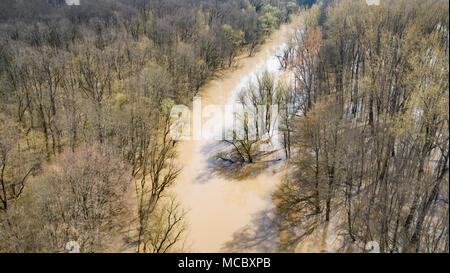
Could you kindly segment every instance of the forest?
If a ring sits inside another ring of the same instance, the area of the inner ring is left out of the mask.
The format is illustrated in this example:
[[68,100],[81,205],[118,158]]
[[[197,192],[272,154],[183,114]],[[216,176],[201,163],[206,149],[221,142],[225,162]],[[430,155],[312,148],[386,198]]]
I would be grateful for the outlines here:
[[[64,252],[66,242],[76,238],[82,252],[119,251],[118,246],[124,237],[136,252],[170,252],[183,231],[182,214],[176,201],[164,194],[166,188],[172,184],[181,168],[174,163],[176,143],[168,138],[169,112],[172,105],[182,103],[188,104],[204,83],[218,72],[232,66],[235,56],[239,54],[251,55],[273,30],[289,20],[298,7],[295,2],[258,0],[222,1],[209,0],[133,1],[118,0],[86,1],[78,6],[68,6],[62,1],[17,1],[9,0],[0,2],[0,252]],[[136,228],[136,234],[124,235],[123,225],[131,222]]]
[[[230,149],[228,153],[218,155],[219,159],[239,169],[254,165],[263,155],[262,145],[273,132],[269,108],[275,104],[278,109],[280,148],[286,168],[272,198],[275,209],[279,252],[296,252],[301,243],[313,242],[335,252],[366,252],[367,242],[378,242],[380,252],[449,252],[449,0],[382,0],[379,5],[369,5],[361,0],[290,1],[286,0],[83,0],[80,6],[67,6],[63,0],[8,0],[0,2],[0,252],[67,252],[67,243],[76,240],[82,252],[189,252],[183,241],[189,227],[185,219],[187,212],[170,190],[182,171],[177,150],[180,143],[170,137],[173,105],[190,105],[203,86],[235,67],[240,56],[251,58],[276,30],[299,15],[301,22],[278,58],[281,67],[293,80],[283,80],[266,71],[257,75],[256,83],[243,88],[239,95],[239,103],[250,112],[265,107],[265,128],[244,118],[244,139],[225,140]],[[334,239],[332,244],[319,238],[328,233]],[[251,138],[249,127],[262,128]]]
[[377,242],[381,252],[449,252],[449,87],[449,26],[449,1],[383,1],[377,6],[366,5],[363,1],[338,1],[323,1],[313,6],[305,17],[305,29],[297,32],[286,52],[286,67],[292,71],[296,80],[289,97],[295,107],[284,131],[286,146],[292,155],[288,161],[292,167],[274,196],[279,216],[278,224],[282,234],[281,245],[285,251],[293,251],[298,243],[331,230],[335,231],[334,251],[354,252],[365,251],[365,244],[371,241]]

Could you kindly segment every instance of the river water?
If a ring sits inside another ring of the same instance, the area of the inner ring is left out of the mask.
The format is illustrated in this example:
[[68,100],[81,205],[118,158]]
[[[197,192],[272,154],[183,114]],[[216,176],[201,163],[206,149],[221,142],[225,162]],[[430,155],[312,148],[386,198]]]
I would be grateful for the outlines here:
[[[252,168],[237,171],[231,169],[219,167],[215,156],[224,145],[220,141],[202,140],[183,140],[178,147],[178,156],[183,169],[178,178],[173,190],[182,207],[187,211],[186,219],[187,225],[186,250],[194,252],[273,252],[277,251],[278,231],[272,220],[273,214],[273,208],[272,195],[282,175],[284,164],[282,160],[276,160],[253,164]],[[283,26],[272,34],[264,45],[251,57],[242,56],[237,59],[237,67],[225,72],[217,79],[210,82],[199,91],[202,107],[212,104],[222,106],[235,103],[238,92],[254,77],[255,73],[260,72],[265,69],[274,72],[279,71],[280,65],[275,53],[285,46],[288,39],[298,25],[298,20]],[[283,152],[279,151],[274,154],[274,158],[283,158]]]

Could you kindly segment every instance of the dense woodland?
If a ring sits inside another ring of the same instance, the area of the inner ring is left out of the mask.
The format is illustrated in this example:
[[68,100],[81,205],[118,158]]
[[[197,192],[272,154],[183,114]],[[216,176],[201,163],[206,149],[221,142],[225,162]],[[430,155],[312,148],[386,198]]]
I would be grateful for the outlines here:
[[337,251],[363,251],[367,241],[379,242],[380,252],[449,252],[449,246],[449,55],[449,1],[422,1],[394,0],[381,2],[380,6],[368,6],[362,1],[338,1],[324,1],[313,6],[305,17],[305,28],[296,34],[286,51],[286,67],[294,73],[296,81],[286,101],[295,104],[294,117],[289,119],[284,131],[287,149],[292,153],[289,162],[292,168],[274,197],[280,217],[281,247],[286,251],[294,251],[298,243],[328,231],[336,242],[328,248]]
[[[64,252],[67,241],[77,240],[82,252],[111,251],[165,252],[186,250],[181,243],[185,229],[184,212],[174,197],[166,193],[181,171],[176,154],[177,142],[170,138],[171,107],[176,104],[189,104],[200,88],[222,70],[232,67],[237,55],[253,55],[273,30],[290,21],[303,5],[311,8],[301,12],[302,24],[279,57],[281,66],[294,80],[278,79],[268,71],[257,75],[257,81],[242,90],[238,100],[243,107],[258,112],[258,105],[265,106],[265,126],[250,124],[248,117],[242,117],[244,138],[227,139],[232,151],[218,157],[241,167],[251,165],[262,153],[259,146],[272,131],[269,107],[276,105],[279,111],[279,131],[287,172],[273,197],[276,208],[280,251],[296,251],[298,244],[329,231],[335,242],[328,250],[364,252],[367,241],[378,241],[381,252],[449,252],[449,85],[449,0],[386,0],[374,6],[358,0],[289,1],[277,0],[134,0],[85,1],[79,6],[67,6],[61,1],[8,1],[0,2],[0,252]],[[249,126],[262,129],[251,136]]]
[[[169,1],[83,0],[80,6],[66,6],[63,1],[23,1],[7,0],[0,3],[0,252],[64,252],[67,241],[76,240],[82,252],[101,251],[122,251],[119,238],[125,238],[132,252],[163,252],[180,250],[176,244],[184,232],[183,213],[175,199],[163,193],[174,181],[181,168],[175,164],[176,143],[168,137],[171,105],[182,103],[188,105],[201,86],[218,72],[233,65],[234,58],[240,54],[252,54],[275,28],[289,21],[298,8],[297,3],[279,0],[201,0]],[[123,234],[125,225],[136,227],[136,231]],[[137,205],[129,204],[128,200],[136,200]]]

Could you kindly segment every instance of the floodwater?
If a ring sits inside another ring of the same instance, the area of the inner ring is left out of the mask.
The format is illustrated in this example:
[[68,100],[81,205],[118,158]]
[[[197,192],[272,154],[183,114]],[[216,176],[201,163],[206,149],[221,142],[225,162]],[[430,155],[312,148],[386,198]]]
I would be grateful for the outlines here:
[[[276,160],[283,157],[283,152],[279,151],[273,154],[273,159],[253,164],[249,167],[237,170],[225,167],[221,168],[215,156],[224,145],[220,141],[206,140],[184,140],[178,146],[178,156],[183,169],[173,188],[174,192],[182,206],[187,212],[186,218],[188,230],[187,235],[187,251],[198,252],[273,252],[277,251],[278,232],[272,221],[273,213],[273,207],[272,194],[280,180],[284,167],[283,160]],[[286,44],[287,40],[299,23],[297,18],[291,23],[283,26],[272,34],[265,44],[251,57],[241,56],[237,61],[237,67],[226,72],[217,79],[210,82],[200,90],[199,95],[201,99],[202,107],[212,104],[222,106],[226,104],[235,103],[237,94],[256,73],[266,69],[270,71],[278,71],[280,66],[276,54]],[[203,118],[202,125],[206,122],[207,118]]]

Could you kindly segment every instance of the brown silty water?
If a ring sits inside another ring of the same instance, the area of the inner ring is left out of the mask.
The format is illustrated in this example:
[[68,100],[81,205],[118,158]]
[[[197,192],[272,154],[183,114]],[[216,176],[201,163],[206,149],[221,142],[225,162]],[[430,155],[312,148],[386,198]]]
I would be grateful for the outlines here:
[[[219,141],[193,140],[183,140],[178,146],[178,154],[179,162],[183,169],[178,178],[173,190],[183,208],[187,210],[186,218],[188,227],[187,240],[187,250],[195,252],[273,252],[277,250],[278,231],[272,220],[273,214],[273,207],[272,194],[281,179],[284,167],[284,162],[276,159],[281,157],[282,152],[275,153],[272,157],[263,162],[255,163],[250,167],[238,170],[218,167],[215,155],[224,144]],[[237,59],[237,67],[224,73],[219,79],[213,80],[203,87],[199,92],[202,102],[202,107],[213,104],[222,107],[227,104],[234,103],[236,94],[246,83],[253,74],[264,69],[271,71],[278,71],[279,63],[275,56],[277,49],[285,45],[289,37],[299,24],[299,19],[297,18],[291,23],[283,26],[274,32],[252,57],[242,56]]]

